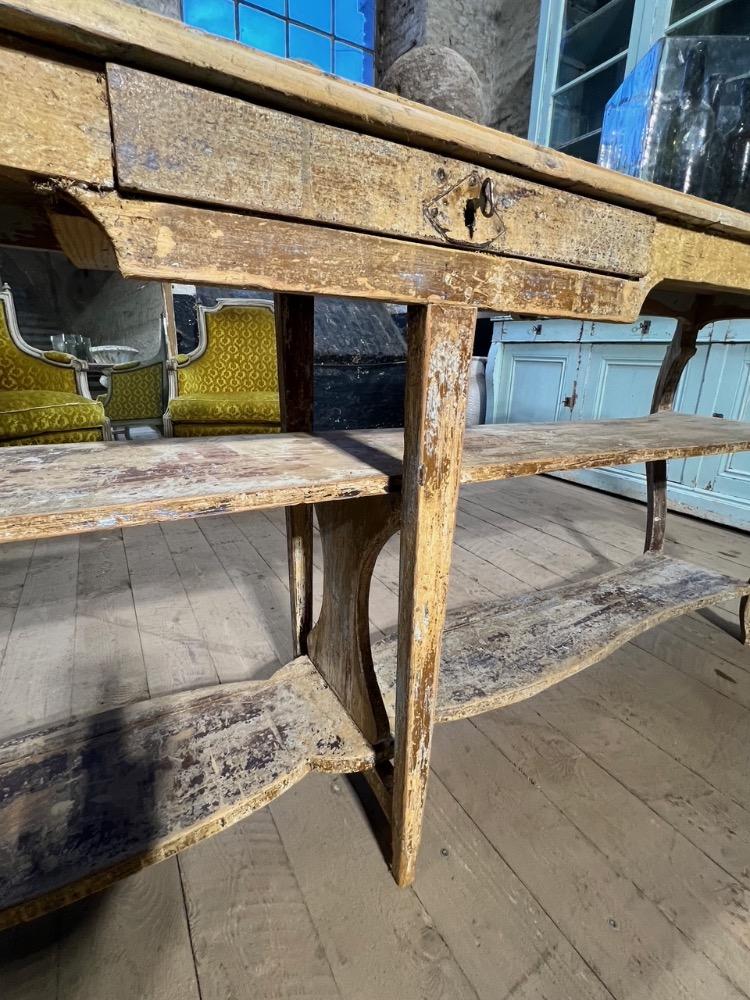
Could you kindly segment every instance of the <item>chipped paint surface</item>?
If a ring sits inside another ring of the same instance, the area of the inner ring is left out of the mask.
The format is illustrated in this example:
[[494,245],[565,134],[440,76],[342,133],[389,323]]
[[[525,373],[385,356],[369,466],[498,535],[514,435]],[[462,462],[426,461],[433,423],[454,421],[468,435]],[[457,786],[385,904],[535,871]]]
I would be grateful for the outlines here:
[[[124,199],[115,194],[74,189],[66,193],[94,217],[113,247],[122,276],[145,280],[182,281],[278,291],[361,297],[407,303],[439,302],[501,310],[634,323],[657,276],[648,275],[636,280],[486,253],[419,243],[363,233],[185,205]],[[175,253],[161,253],[174,242]]]
[[[401,431],[378,430],[342,432],[323,435],[292,434],[210,439],[164,439],[157,442],[85,444],[0,450],[0,542],[174,520],[194,516],[399,492],[404,438]],[[483,425],[466,431],[460,478],[462,483],[476,482],[578,468],[750,450],[750,424],[709,417],[662,413],[644,418],[562,424]],[[434,489],[444,471],[432,468],[438,442],[434,426],[424,431],[431,461],[421,457],[415,475],[421,489]],[[445,402],[439,380],[428,404],[439,415]]]
[[[107,70],[118,181],[121,189],[144,196],[204,203],[422,241],[480,249],[642,278],[649,262],[655,223],[649,215],[602,202],[592,203],[576,193],[551,189],[535,182],[469,165],[465,162],[355,131],[349,131],[128,67],[109,64]],[[494,211],[483,214],[480,198],[484,181],[492,184]]]
[[373,752],[307,658],[301,656],[266,681],[236,683],[163,697],[0,743],[0,928],[34,917],[101,888],[120,877],[161,860],[219,831],[272,800],[313,769],[342,774],[373,766]]
[[449,305],[437,305],[414,311],[410,318],[405,417],[405,447],[403,481],[398,659],[398,686],[395,729],[393,835],[393,872],[398,883],[405,886],[413,880],[420,837],[427,782],[441,636],[446,607],[446,583],[451,560],[453,530],[461,471],[468,369],[477,311]]
[[370,653],[369,612],[369,597],[371,577],[378,556],[384,544],[398,530],[400,522],[400,502],[397,496],[363,498],[344,504],[320,504],[316,509],[324,560],[323,596],[319,618],[309,637],[308,644],[310,658],[342,703],[349,715],[369,742],[375,744],[388,739],[391,730],[374,675]]
[[[722,603],[750,593],[750,584],[697,566],[649,552],[630,563],[598,578],[543,591],[533,592],[511,600],[465,608],[448,616],[443,637],[439,694],[435,715],[438,722],[473,716],[526,699],[601,660],[634,637],[664,621],[699,608]],[[394,716],[395,683],[395,640],[385,640],[372,648],[373,661],[389,715]],[[747,623],[750,615],[750,601],[743,601],[740,618]]]

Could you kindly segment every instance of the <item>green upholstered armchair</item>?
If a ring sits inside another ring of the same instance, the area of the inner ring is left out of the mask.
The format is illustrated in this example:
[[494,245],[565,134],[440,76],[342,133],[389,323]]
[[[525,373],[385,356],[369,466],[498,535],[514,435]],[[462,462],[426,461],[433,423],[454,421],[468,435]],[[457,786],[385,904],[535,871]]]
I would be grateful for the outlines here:
[[140,426],[152,426],[163,432],[166,369],[163,346],[157,355],[146,362],[134,361],[114,366],[108,376],[109,383],[106,393],[97,397],[104,407],[116,438],[121,432],[127,440],[130,436],[130,428]]
[[86,363],[63,353],[52,351],[42,352],[26,344],[20,334],[10,287],[5,284],[0,292],[0,446],[111,440],[111,430],[103,406],[90,398],[86,377]]
[[169,403],[164,419],[165,434],[177,436],[198,436],[271,433],[280,430],[280,415],[275,326],[272,303],[253,299],[219,299],[215,308],[198,307],[199,344],[193,352],[170,359],[167,363],[169,384]]

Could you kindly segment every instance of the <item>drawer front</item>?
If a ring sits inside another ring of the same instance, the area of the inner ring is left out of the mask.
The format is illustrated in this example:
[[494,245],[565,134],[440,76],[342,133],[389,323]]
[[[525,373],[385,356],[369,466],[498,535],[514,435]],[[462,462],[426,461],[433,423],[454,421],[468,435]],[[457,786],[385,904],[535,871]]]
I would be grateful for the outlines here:
[[655,221],[646,215],[390,141],[325,124],[122,66],[107,66],[118,183],[122,191],[213,204],[347,228],[585,268],[632,277],[642,277],[649,270]]

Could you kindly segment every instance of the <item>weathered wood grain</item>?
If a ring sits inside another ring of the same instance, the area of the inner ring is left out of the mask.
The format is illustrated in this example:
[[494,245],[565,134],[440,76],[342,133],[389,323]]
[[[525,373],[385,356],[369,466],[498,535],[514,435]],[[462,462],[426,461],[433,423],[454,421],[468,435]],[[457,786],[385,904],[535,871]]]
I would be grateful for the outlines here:
[[[191,440],[165,439],[156,442],[102,443],[0,450],[0,542],[174,520],[189,517],[384,494],[400,490],[403,437],[401,430],[367,430],[308,436],[297,434]],[[750,424],[714,418],[662,412],[648,417],[578,423],[485,425],[467,430],[461,474],[462,483],[504,479],[547,472],[750,450]]]
[[455,518],[460,482],[467,393],[468,369],[477,311],[433,305],[410,310],[409,317],[400,546],[399,605],[392,823],[392,871],[399,886],[409,885],[413,881],[421,835],[428,776],[443,626],[445,617]]
[[[645,274],[649,261],[655,220],[651,217],[442,156],[316,122],[122,66],[108,65],[107,73],[118,181],[121,190],[158,197],[216,204],[435,243],[454,243],[495,252],[639,277]],[[480,187],[486,179],[493,184],[494,211],[488,219],[479,208]],[[470,199],[475,207],[467,223],[466,208]]]
[[179,864],[190,921],[190,934],[200,986],[200,1000],[250,1000],[254,998],[272,1000],[343,1000],[295,873],[269,809],[264,809],[235,827],[181,855]]
[[[658,222],[655,229],[650,274],[655,286],[663,282],[667,291],[688,288],[700,294],[725,291],[745,293],[741,303],[728,303],[724,312],[718,307],[712,316],[712,310],[707,308],[708,320],[725,317],[729,318],[746,315],[750,267],[750,243],[731,239],[724,235],[697,232],[664,222]],[[682,314],[680,309],[670,309],[668,305],[664,315],[674,316]]]
[[[6,696],[0,699],[0,734],[32,728],[41,715],[50,721],[68,721],[71,709],[71,686],[74,669],[76,634],[77,586],[79,551],[79,539],[49,539],[34,546],[32,561],[14,572],[11,564],[1,575],[10,592],[7,596],[15,606],[15,613],[7,622],[8,633],[3,652],[1,679]],[[127,653],[123,649],[123,673],[128,672]],[[85,598],[80,603],[83,612],[86,605]]]
[[[445,784],[497,852],[513,870],[603,984],[608,996],[619,998],[658,995],[661,1000],[681,1000],[688,997],[710,997],[714,1000],[741,1000],[743,994],[730,981],[726,973],[704,954],[694,938],[674,925],[674,911],[665,899],[660,907],[644,894],[640,879],[629,877],[623,865],[600,850],[596,836],[578,816],[573,821],[557,808],[542,779],[537,786],[473,724],[463,721],[438,729],[434,757],[435,775]],[[611,802],[598,800],[600,821],[605,821]],[[524,998],[537,998],[545,994],[532,989]],[[654,848],[654,864],[659,862]],[[571,998],[580,994],[574,989]]]
[[152,698],[181,691],[212,686],[228,679],[220,677],[210,644],[217,636],[203,633],[197,612],[206,613],[191,603],[189,590],[204,592],[196,579],[183,583],[179,571],[160,526],[153,523],[121,533],[126,553],[129,581],[147,673],[148,690]]
[[[312,433],[313,425],[314,298],[310,296],[277,295],[274,302],[281,423],[282,431]],[[307,640],[312,624],[313,579],[312,574],[312,541],[313,535],[312,508],[308,505],[296,505],[285,508],[293,649],[295,656],[305,655],[307,651]]]
[[[749,583],[656,553],[647,553],[631,563],[596,578],[531,593],[510,600],[485,604],[450,614],[444,631],[439,690],[435,718],[440,722],[469,717],[526,699],[599,661],[643,631],[686,612],[731,600],[750,592]],[[373,662],[390,716],[394,715],[396,640],[385,640],[372,646]]]
[[[468,978],[464,963],[454,958],[419,897],[413,892],[402,892],[393,883],[364,823],[360,804],[346,782],[313,775],[271,804],[271,810],[331,964],[343,1000],[371,1000],[374,996],[413,1000],[432,997],[448,1000],[482,1000]],[[314,1000],[335,1000],[326,993]],[[240,1000],[255,1000],[251,992]]]
[[[161,636],[166,637],[170,632],[178,638],[183,638],[172,623],[180,616],[195,628],[193,650],[188,643],[187,655],[176,666],[185,668],[185,658],[203,659],[197,649],[208,651],[219,683],[262,680],[270,676],[284,661],[278,658],[260,616],[248,613],[246,603],[231,585],[226,571],[194,518],[164,525],[154,526],[141,534],[151,537],[155,543],[150,561],[152,567],[142,566],[140,572],[151,570],[150,589],[154,590],[153,605],[160,615],[173,620],[160,626]],[[163,666],[165,674],[170,664],[165,655]],[[200,590],[200,602],[194,599],[195,590]],[[200,686],[199,682],[190,684],[191,689]],[[149,617],[149,611],[143,611],[144,617]],[[188,608],[181,603],[187,599]]]
[[113,187],[113,174],[110,125],[105,83],[102,75],[91,70],[68,64],[43,52],[27,51],[6,36],[0,36],[0,87],[3,130],[2,150],[0,156],[1,166],[35,174],[81,181],[103,187]]
[[[638,316],[651,280],[633,280],[472,251],[417,243],[313,225],[185,205],[121,198],[115,193],[70,189],[66,193],[100,224],[112,244],[119,271],[126,277],[145,280],[180,281],[297,293],[310,293],[412,303],[446,302],[523,313],[631,322]],[[94,267],[102,256],[98,249]]]
[[207,86],[320,119],[488,167],[534,178],[549,185],[576,190],[595,198],[626,205],[699,228],[719,230],[750,239],[750,218],[743,212],[629,177],[454,116],[370,88],[354,85],[295,62],[276,59],[244,46],[189,29],[176,21],[108,0],[4,0],[0,4],[0,28],[89,54]]
[[307,658],[300,657],[267,681],[227,685],[169,696],[9,740],[0,745],[0,929],[30,919],[96,891],[122,877],[165,858],[217,832],[272,800],[310,771],[353,772],[373,765],[373,753]]
[[[583,749],[597,730],[610,730],[613,743],[617,741],[615,724],[608,728],[604,711],[589,710],[590,723],[579,730],[552,697],[543,696],[523,705],[479,718],[475,723],[534,785],[538,785],[626,877],[631,878],[689,940],[694,947],[720,969],[741,994],[750,991],[747,927],[742,915],[748,890],[729,876],[727,863],[714,863],[617,779],[618,762],[610,771],[608,757],[619,757],[618,748],[610,746],[595,763]],[[549,693],[567,695],[578,725],[583,714],[575,703],[576,693],[572,684]],[[641,753],[643,772],[653,770],[655,747]],[[683,787],[668,797],[683,803]],[[675,697],[688,695],[683,689]]]
[[66,214],[50,209],[47,214],[51,228],[59,246],[63,248],[66,255],[72,264],[79,269],[117,271],[117,262],[113,248],[102,228],[89,218],[76,214]]
[[[145,664],[143,643],[138,632],[138,619],[133,598],[133,587],[122,537],[120,532],[93,533],[79,540],[77,567],[77,586],[54,584],[59,594],[75,594],[73,658],[70,705],[73,718],[96,713],[111,707],[145,699],[150,693]],[[50,633],[49,610],[44,609],[38,619],[44,622],[44,632],[36,640],[45,657],[45,669],[58,670],[51,653],[53,638]],[[36,688],[46,690],[51,686],[40,668],[31,669],[27,660],[23,668]],[[47,713],[36,711],[32,723],[35,729]]]
[[80,266],[86,266],[85,247],[92,246],[91,268],[113,258],[124,277],[166,281],[185,281],[292,292],[337,295],[413,303],[441,301],[531,315],[557,316],[630,323],[639,315],[647,299],[663,290],[727,292],[735,298],[727,315],[740,315],[749,307],[750,244],[657,223],[645,277],[632,279],[454,247],[436,246],[351,231],[194,206],[122,198],[113,192],[97,192],[73,187],[63,192],[98,223],[111,246],[111,254],[87,232],[83,244],[71,223],[55,234]]

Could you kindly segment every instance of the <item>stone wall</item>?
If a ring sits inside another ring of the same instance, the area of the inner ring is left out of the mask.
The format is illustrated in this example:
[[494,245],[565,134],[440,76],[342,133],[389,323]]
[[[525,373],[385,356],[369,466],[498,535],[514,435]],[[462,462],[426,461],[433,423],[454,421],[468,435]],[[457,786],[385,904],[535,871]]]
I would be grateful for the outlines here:
[[378,11],[376,66],[376,79],[380,80],[397,58],[415,47],[427,44],[427,5],[433,0],[378,0]]
[[378,80],[399,56],[420,45],[444,46],[455,49],[471,64],[482,82],[485,92],[485,121],[491,126],[525,138],[528,126],[540,7],[540,0],[381,0],[379,11],[379,40],[377,56]]
[[172,17],[177,19],[181,19],[181,0],[124,0],[135,6],[155,12],[164,16]]

